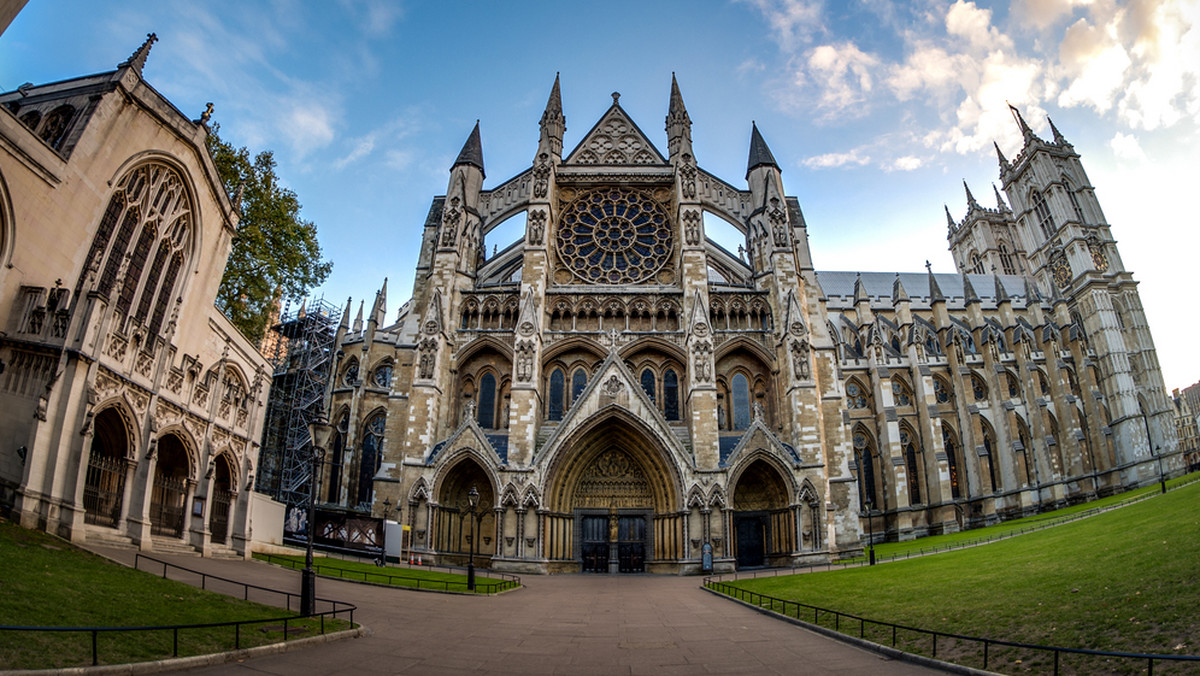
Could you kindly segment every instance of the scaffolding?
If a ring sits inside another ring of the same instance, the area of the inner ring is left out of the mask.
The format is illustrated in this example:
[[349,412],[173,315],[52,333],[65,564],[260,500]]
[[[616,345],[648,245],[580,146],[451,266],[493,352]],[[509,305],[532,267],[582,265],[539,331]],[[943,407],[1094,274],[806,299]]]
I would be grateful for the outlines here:
[[325,395],[329,381],[335,346],[339,308],[323,300],[309,300],[294,313],[282,312],[280,323],[271,328],[275,336],[273,354],[267,356],[274,366],[272,385],[268,401],[256,490],[292,507],[308,507],[312,472],[309,423],[324,414]]

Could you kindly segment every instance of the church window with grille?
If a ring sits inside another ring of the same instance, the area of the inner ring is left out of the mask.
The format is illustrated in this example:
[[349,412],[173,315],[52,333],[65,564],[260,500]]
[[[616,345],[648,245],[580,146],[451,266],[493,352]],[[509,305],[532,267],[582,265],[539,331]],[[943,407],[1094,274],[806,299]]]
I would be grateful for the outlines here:
[[854,409],[867,409],[870,405],[870,400],[864,387],[855,379],[851,379],[846,386],[846,391],[849,408]]
[[550,374],[549,383],[549,394],[547,404],[547,418],[551,421],[557,421],[562,420],[564,409],[563,403],[565,391],[565,377],[563,371],[556,367]]
[[586,370],[581,367],[575,370],[572,376],[571,391],[570,401],[572,405],[586,388],[588,377]]
[[945,381],[938,377],[933,377],[933,388],[936,402],[940,404],[946,404],[951,402],[952,398],[952,393]]
[[999,255],[1003,274],[1010,275],[1017,274],[1014,264],[1012,255],[1007,244],[1002,241],[999,245]]
[[1043,236],[1048,239],[1054,235],[1055,228],[1049,207],[1041,193],[1037,191],[1031,191],[1030,195],[1030,199],[1034,212],[1037,223],[1042,232]]
[[985,466],[989,479],[991,492],[995,493],[999,488],[996,478],[995,472],[994,455],[995,446],[994,435],[987,423],[981,419],[982,434],[985,453],[981,458],[981,461]]
[[1016,377],[1010,372],[1005,372],[1005,380],[1007,385],[1008,393],[1010,398],[1018,398],[1020,393],[1019,383]]
[[641,374],[640,379],[641,386],[643,390],[650,399],[652,403],[656,401],[655,382],[655,374],[649,369],[644,369]]
[[679,407],[679,395],[678,378],[674,369],[667,369],[664,374],[663,379],[664,415],[668,421],[678,421],[680,418]]
[[557,236],[557,252],[561,262],[575,277],[585,282],[603,284],[624,284],[650,281],[669,259],[673,247],[672,230],[667,213],[663,206],[641,191],[615,187],[588,191],[571,202],[564,210]]
[[372,379],[376,386],[385,389],[390,387],[393,376],[394,366],[390,363],[386,363],[376,368],[374,372]]
[[905,382],[897,376],[892,379],[892,387],[895,406],[904,407],[912,406],[913,398],[911,391]]
[[977,401],[985,401],[988,395],[987,387],[982,378],[977,375],[971,374],[970,381],[974,398]]
[[853,435],[853,443],[859,467],[859,487],[860,507],[867,510],[882,508],[875,498],[877,494],[873,456],[873,445],[871,436],[860,426],[856,426]]
[[495,428],[496,388],[496,379],[493,373],[488,372],[481,376],[477,404],[477,421],[481,428],[488,429]]
[[749,382],[746,376],[741,373],[736,373],[731,380],[731,390],[733,421],[733,430],[743,430],[749,427],[751,420],[751,404]]
[[384,434],[386,418],[385,414],[381,412],[370,417],[366,424],[362,438],[357,497],[358,509],[370,509],[373,490],[373,478],[380,468],[382,445]]

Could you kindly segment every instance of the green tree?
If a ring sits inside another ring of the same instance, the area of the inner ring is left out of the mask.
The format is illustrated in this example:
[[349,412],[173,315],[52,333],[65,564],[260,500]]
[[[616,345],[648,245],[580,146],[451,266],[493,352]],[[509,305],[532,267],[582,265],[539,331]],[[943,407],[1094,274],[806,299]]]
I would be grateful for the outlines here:
[[282,299],[298,300],[327,277],[333,265],[323,260],[315,224],[300,217],[301,206],[294,191],[279,185],[273,153],[265,150],[252,157],[245,147],[236,148],[219,137],[219,125],[213,124],[207,139],[207,146],[227,193],[232,196],[242,192],[241,215],[231,252],[216,299],[216,305],[248,339],[258,344],[265,334],[276,302]]

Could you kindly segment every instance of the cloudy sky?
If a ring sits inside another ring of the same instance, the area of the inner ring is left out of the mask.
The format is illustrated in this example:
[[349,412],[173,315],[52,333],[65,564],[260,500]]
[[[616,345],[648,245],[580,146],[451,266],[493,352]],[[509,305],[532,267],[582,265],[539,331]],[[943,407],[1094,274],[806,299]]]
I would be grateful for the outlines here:
[[[35,0],[0,38],[0,89],[10,90],[27,81],[42,83],[113,68],[151,32],[159,34],[144,76],[183,111],[196,117],[211,100],[223,137],[253,150],[274,149],[280,175],[298,194],[335,270],[318,294],[333,302],[370,297],[387,276],[391,316],[411,291],[417,237],[432,196],[445,192],[450,163],[479,119],[489,188],[530,166],[536,146],[539,118],[556,72],[561,72],[569,149],[611,104],[611,91],[662,151],[671,72],[676,72],[692,122],[697,160],[708,170],[742,186],[751,121],[757,122],[806,214],[815,264],[825,270],[921,271],[927,259],[938,272],[951,272],[943,204],[959,219],[965,211],[964,178],[987,205],[998,176],[993,140],[1011,157],[1021,142],[1005,102],[1018,106],[1040,134],[1048,114],[1081,154],[1126,264],[1138,279],[1168,388],[1200,381],[1200,365],[1191,356],[1199,222],[1191,202],[1200,154],[1200,0],[1018,0],[1008,3],[931,0],[692,0],[688,2],[406,2],[382,0],[162,2],[158,0]],[[487,243],[502,248],[518,236],[502,226]]]

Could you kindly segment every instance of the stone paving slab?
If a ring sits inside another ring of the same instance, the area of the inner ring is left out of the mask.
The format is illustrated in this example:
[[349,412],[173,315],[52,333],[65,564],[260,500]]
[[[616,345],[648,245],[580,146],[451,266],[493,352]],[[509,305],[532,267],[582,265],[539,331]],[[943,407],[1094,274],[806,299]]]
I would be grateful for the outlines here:
[[[522,576],[524,590],[492,597],[418,593],[318,578],[317,595],[357,604],[355,620],[371,629],[370,636],[188,672],[198,674],[537,674],[921,674],[942,673],[923,666],[895,660],[826,637],[716,597],[699,588],[701,578],[641,575]],[[284,589],[299,589],[299,573],[260,562],[161,556],[164,561],[249,583]],[[132,563],[134,552],[94,548],[97,552],[124,563]]]

